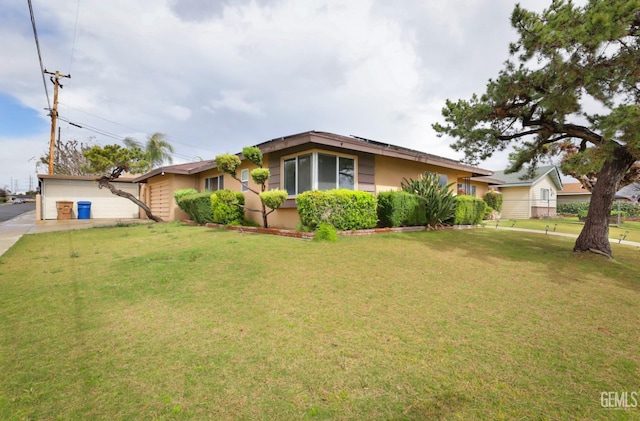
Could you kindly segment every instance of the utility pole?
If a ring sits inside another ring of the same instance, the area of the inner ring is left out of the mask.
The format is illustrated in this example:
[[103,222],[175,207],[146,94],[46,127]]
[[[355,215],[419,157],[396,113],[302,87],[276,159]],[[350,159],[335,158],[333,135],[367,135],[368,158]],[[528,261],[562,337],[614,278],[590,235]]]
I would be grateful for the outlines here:
[[64,86],[60,83],[59,79],[64,77],[69,78],[72,76],[68,75],[64,75],[58,72],[52,73],[45,70],[44,69],[44,73],[48,74],[53,75],[50,79],[54,85],[54,92],[53,107],[50,113],[51,117],[51,133],[50,137],[49,160],[49,166],[48,170],[49,175],[53,175],[54,171],[54,161],[55,139],[55,134],[56,124],[58,113],[57,114],[58,96],[58,88],[62,88]]

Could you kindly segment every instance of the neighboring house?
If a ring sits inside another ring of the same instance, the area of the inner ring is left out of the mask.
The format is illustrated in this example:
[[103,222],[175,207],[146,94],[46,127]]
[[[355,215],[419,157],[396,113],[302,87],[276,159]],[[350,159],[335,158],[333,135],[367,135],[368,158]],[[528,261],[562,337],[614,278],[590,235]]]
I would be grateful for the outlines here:
[[640,182],[636,182],[626,186],[618,191],[616,194],[615,199],[619,200],[623,200],[635,203],[639,203],[640,193]]
[[[92,219],[111,218],[135,219],[140,217],[140,211],[139,206],[127,199],[113,194],[106,188],[99,189],[95,176],[40,175],[38,177],[40,185],[40,194],[36,196],[36,219],[41,220],[57,219],[57,202],[73,202],[72,218],[77,218],[77,201],[87,201],[91,202],[90,216]],[[140,199],[138,183],[133,182],[131,177],[122,177],[112,183],[116,188],[127,192]]]
[[563,184],[562,190],[558,191],[558,196],[557,200],[558,204],[570,203],[575,202],[590,202],[591,196],[591,192],[583,187],[581,183],[577,182],[575,183],[567,183]]
[[524,169],[518,172],[506,174],[502,171],[496,171],[490,178],[480,177],[480,179],[493,183],[492,187],[496,188],[503,194],[503,203],[501,217],[507,219],[522,219],[552,217],[556,215],[558,191],[563,187],[560,174],[556,166],[545,166],[537,168],[533,177],[528,177]]
[[[264,166],[270,170],[269,189],[279,188],[287,191],[289,196],[284,206],[269,216],[269,224],[274,227],[295,228],[299,221],[295,201],[298,194],[310,190],[325,190],[343,188],[370,192],[376,194],[382,191],[400,190],[403,178],[417,178],[426,173],[440,174],[442,184],[452,184],[453,192],[464,191],[482,198],[488,189],[488,183],[471,178],[492,175],[491,171],[463,164],[457,161],[418,151],[353,136],[349,137],[325,132],[310,131],[304,133],[278,138],[256,145],[264,154]],[[214,160],[184,164],[161,167],[133,180],[143,184],[144,199],[154,213],[166,220],[179,220],[188,217],[176,205],[172,195],[176,189],[193,188],[199,191],[225,189],[244,191],[243,185],[217,169]],[[255,166],[239,154],[242,163],[237,172],[237,177],[257,190],[249,173]],[[247,207],[259,209],[259,198],[249,191],[245,196]],[[260,223],[260,214],[246,211],[247,218]]]

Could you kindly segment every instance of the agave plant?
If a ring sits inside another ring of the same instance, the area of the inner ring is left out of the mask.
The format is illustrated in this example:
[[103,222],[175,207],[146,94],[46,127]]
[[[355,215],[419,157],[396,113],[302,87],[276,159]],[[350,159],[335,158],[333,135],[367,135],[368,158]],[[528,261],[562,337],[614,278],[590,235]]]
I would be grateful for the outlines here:
[[429,173],[417,179],[408,178],[410,179],[403,178],[401,184],[402,190],[416,195],[424,205],[426,220],[427,225],[434,228],[441,225],[454,216],[456,206],[455,197],[450,189],[453,184],[443,185],[440,182],[440,177],[436,174]]

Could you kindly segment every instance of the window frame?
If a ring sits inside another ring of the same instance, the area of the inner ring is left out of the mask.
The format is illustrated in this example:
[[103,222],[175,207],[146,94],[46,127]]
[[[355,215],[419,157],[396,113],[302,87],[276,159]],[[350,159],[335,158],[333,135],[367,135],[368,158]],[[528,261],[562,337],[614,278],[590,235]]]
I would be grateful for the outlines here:
[[457,191],[463,191],[465,195],[469,195],[475,197],[477,197],[477,186],[472,184],[468,184],[470,191],[469,193],[466,188],[467,185],[464,183],[458,183],[457,187]]
[[[224,188],[224,176],[225,175],[221,174],[219,175],[205,178],[205,191],[214,191],[223,190]],[[211,189],[212,184],[213,186],[213,181],[209,181],[216,179],[215,183],[216,187],[216,189]]]
[[248,188],[249,182],[249,169],[242,169],[241,172],[240,176],[241,184],[241,192],[245,192],[249,191],[249,186]]
[[541,201],[546,202],[550,202],[551,196],[551,189],[547,188],[541,188]]
[[[294,198],[305,191],[314,191],[319,190],[319,174],[318,155],[331,156],[335,158],[335,186],[321,191],[335,189],[348,189],[357,190],[357,163],[358,161],[357,156],[330,151],[322,150],[308,150],[303,152],[282,156],[281,159],[281,188],[288,191],[288,198]],[[299,180],[299,157],[310,156],[310,190],[300,191]],[[353,180],[351,188],[342,186],[340,182],[340,169],[341,159],[346,160],[351,160],[353,167]],[[292,161],[295,163],[294,183],[293,194],[289,193],[286,183],[287,176],[286,169],[286,163]]]

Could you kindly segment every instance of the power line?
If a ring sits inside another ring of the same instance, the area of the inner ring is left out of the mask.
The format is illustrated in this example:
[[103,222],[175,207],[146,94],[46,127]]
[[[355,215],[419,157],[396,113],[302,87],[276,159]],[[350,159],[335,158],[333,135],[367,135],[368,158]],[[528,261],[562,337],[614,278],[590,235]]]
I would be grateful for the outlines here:
[[[60,104],[70,109],[90,116],[131,130],[136,132],[145,133],[149,133],[145,130],[142,130],[105,118],[70,106],[62,102]],[[211,150],[207,149],[197,146],[174,140],[175,139],[168,139],[170,142],[189,147],[201,150],[203,151],[212,152]]]
[[48,105],[48,109],[51,110],[51,104],[50,100],[46,81],[45,76],[45,71],[44,67],[37,33],[35,19],[31,0],[28,0],[28,4],[35,42],[36,44],[39,61],[41,73],[42,78]]
[[[58,119],[78,128],[87,130],[119,141],[123,141],[123,137],[96,127],[91,126],[84,123],[79,123],[73,122],[62,116],[58,116]],[[176,157],[184,159],[190,161],[194,157],[190,156],[181,154],[173,152]]]

